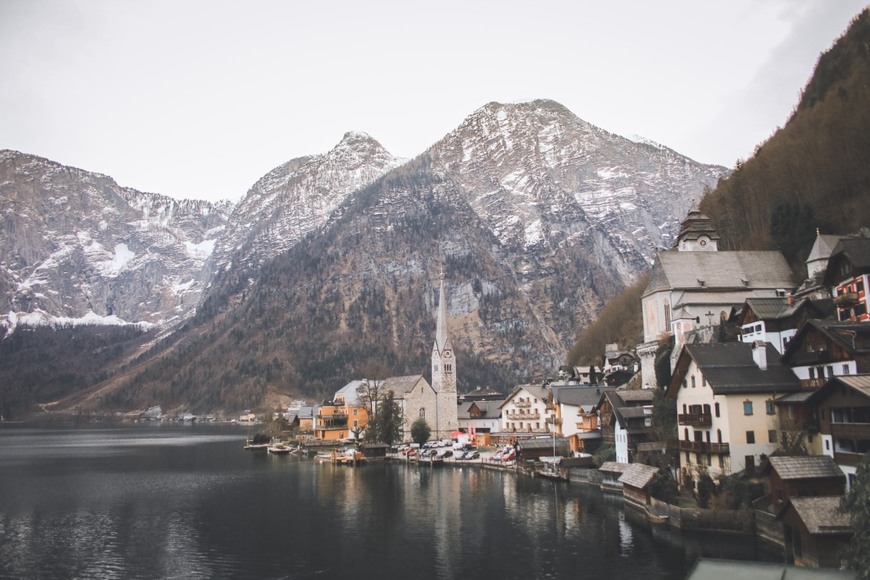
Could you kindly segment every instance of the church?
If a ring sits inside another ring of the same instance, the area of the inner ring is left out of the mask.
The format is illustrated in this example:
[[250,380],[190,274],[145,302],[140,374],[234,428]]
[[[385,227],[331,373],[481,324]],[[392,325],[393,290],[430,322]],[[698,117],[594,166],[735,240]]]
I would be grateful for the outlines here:
[[458,429],[457,368],[454,354],[447,326],[447,303],[442,272],[440,283],[438,308],[436,318],[436,332],[431,357],[431,369],[432,385],[421,375],[416,375],[386,378],[379,389],[382,393],[393,391],[394,399],[400,406],[403,418],[403,440],[411,440],[411,425],[419,418],[425,419],[431,430],[430,440],[448,438]]
[[682,224],[675,248],[658,252],[641,300],[643,317],[644,343],[636,348],[642,362],[642,380],[644,385],[656,386],[655,367],[656,352],[662,339],[673,336],[675,342],[671,362],[674,363],[689,332],[716,328],[729,314],[732,308],[741,306],[747,299],[784,297],[794,286],[791,270],[782,254],[777,251],[723,251],[718,248],[719,234],[711,219],[693,205]]

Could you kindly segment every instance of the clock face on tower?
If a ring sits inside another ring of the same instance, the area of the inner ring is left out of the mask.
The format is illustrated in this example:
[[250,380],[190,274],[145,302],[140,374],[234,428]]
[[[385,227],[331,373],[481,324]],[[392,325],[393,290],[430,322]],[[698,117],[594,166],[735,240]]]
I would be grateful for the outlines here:
[[452,356],[452,354],[450,350],[446,350],[445,352],[444,350],[444,357],[447,358],[448,358]]

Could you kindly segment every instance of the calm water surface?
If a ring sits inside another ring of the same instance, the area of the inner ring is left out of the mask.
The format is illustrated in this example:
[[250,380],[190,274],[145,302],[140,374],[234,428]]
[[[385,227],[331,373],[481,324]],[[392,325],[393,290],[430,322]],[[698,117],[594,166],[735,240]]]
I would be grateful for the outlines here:
[[636,521],[619,503],[590,488],[469,467],[428,469],[394,464],[374,464],[354,469],[295,457],[254,454],[241,449],[247,432],[242,428],[199,426],[36,428],[0,426],[0,578],[494,578],[683,578],[698,555],[744,559],[770,559],[753,540],[716,537],[683,538]]

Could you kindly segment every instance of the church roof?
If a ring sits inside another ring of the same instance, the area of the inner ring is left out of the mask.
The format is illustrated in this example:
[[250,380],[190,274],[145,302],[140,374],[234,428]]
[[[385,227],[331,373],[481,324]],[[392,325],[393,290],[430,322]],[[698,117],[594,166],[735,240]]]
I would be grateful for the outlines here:
[[830,256],[839,241],[845,237],[840,235],[829,235],[817,234],[817,236],[806,262],[812,262],[820,260],[827,260]]
[[678,240],[697,240],[700,236],[704,235],[713,240],[719,240],[720,236],[711,219],[694,206],[689,212],[681,224],[681,229],[678,235]]
[[776,251],[764,251],[700,252],[668,250],[658,253],[649,281],[643,296],[665,290],[725,291],[732,290],[742,291],[764,289],[790,289],[793,285],[791,270],[782,254]]
[[391,377],[384,380],[381,386],[381,392],[392,391],[396,399],[403,399],[405,394],[411,392],[418,386],[421,381],[427,386],[431,387],[422,375],[409,375],[411,376]]

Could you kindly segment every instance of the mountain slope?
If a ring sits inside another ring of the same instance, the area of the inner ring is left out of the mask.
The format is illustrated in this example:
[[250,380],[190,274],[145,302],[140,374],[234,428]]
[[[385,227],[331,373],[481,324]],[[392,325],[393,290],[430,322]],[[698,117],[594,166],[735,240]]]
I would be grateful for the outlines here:
[[191,315],[204,285],[203,265],[224,228],[230,209],[229,205],[197,201],[182,201],[121,187],[109,177],[69,167],[34,156],[11,151],[0,151],[0,302],[0,325],[10,330],[20,323],[70,323],[76,321],[111,324],[124,322],[169,325]]
[[607,300],[646,267],[657,246],[670,242],[681,214],[726,170],[697,164],[665,148],[636,143],[594,128],[551,100],[514,105],[488,104],[418,158],[395,169],[347,197],[326,220],[242,282],[217,275],[195,318],[160,355],[160,365],[144,363],[141,368],[110,384],[113,402],[120,407],[160,402],[168,407],[187,403],[195,410],[257,407],[281,392],[323,397],[359,373],[366,360],[378,359],[394,373],[427,373],[438,281],[442,267],[448,292],[451,331],[458,356],[460,388],[488,385],[505,390],[536,372],[545,373],[565,360],[567,346]]

